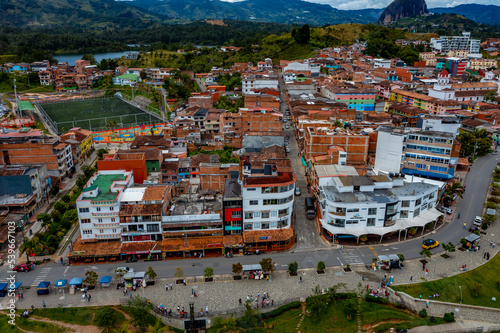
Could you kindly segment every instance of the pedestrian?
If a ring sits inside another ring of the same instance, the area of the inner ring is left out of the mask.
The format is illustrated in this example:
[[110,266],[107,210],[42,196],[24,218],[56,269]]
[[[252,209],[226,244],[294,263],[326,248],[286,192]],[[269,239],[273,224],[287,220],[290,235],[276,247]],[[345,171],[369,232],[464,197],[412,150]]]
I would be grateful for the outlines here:
[[168,291],[169,289],[169,287],[168,282],[165,287],[165,290]]
[[486,258],[486,252],[484,252],[483,257],[484,258]]
[[300,275],[299,279],[299,283],[302,283],[302,277]]
[[22,291],[20,294],[22,300],[23,299],[24,299]]
[[133,298],[132,291],[130,293],[130,298],[132,299]]
[[385,282],[387,278],[387,274],[384,274],[384,280]]
[[257,297],[257,301],[260,297],[260,293],[258,293]]
[[187,280],[183,279],[183,285],[186,286],[186,281]]
[[481,250],[480,249],[480,245],[478,243],[477,247],[477,251]]
[[430,307],[429,306],[429,301],[426,301],[426,308]]
[[466,228],[466,222],[464,222],[463,227],[465,230]]
[[412,274],[410,277],[410,282],[412,282],[413,278]]
[[170,283],[170,290],[173,290],[173,285],[174,284]]
[[423,271],[424,269],[424,272],[426,267],[424,263],[423,265]]
[[272,298],[271,302],[271,306],[274,306],[274,300]]
[[63,261],[64,263],[62,256],[60,259],[61,265],[63,265]]
[[488,251],[487,256],[487,260],[491,259],[490,258],[490,255]]
[[425,274],[427,277],[428,273],[428,269],[425,270]]
[[46,305],[44,301],[42,301],[42,304],[43,308],[46,308]]
[[365,279],[365,275],[363,273],[362,277],[362,281],[366,280]]
[[19,292],[18,297],[19,302],[21,299],[21,294]]
[[249,295],[248,294],[247,297],[247,303],[250,299]]
[[206,315],[208,316],[209,312],[208,306],[207,304],[205,311],[206,311]]
[[191,293],[192,291],[192,295],[194,295],[194,289],[192,289]]
[[495,242],[493,242],[492,245],[493,248],[495,248]]
[[250,296],[250,301],[253,302],[253,296],[254,295]]
[[239,301],[239,305],[242,306],[242,300],[240,297]]
[[91,296],[89,293],[88,297],[88,301],[90,304],[91,300]]

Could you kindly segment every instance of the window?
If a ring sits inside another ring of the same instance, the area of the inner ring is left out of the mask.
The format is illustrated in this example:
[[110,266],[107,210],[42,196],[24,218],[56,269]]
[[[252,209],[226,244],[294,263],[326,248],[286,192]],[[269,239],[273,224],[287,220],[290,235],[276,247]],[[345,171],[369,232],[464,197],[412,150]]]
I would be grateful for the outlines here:
[[241,211],[233,211],[232,214],[232,218],[241,218]]
[[247,188],[247,191],[256,191],[256,188]]
[[346,224],[358,224],[359,222],[359,220],[348,220],[347,219]]
[[116,233],[116,229],[112,229],[112,232],[115,233]]
[[408,210],[401,210],[400,213],[400,218],[408,218]]
[[262,211],[262,218],[269,218],[270,216],[270,212],[268,211]]
[[250,200],[249,204],[252,205],[258,205],[258,200]]
[[331,223],[333,226],[340,227],[344,227],[345,225],[345,219],[335,219],[331,221]]
[[253,212],[245,212],[245,214],[244,218],[247,219],[253,219]]
[[102,218],[99,218],[98,221],[100,223],[103,221]]
[[278,212],[276,211],[270,211],[270,217],[277,217],[278,216]]
[[410,201],[408,200],[403,200],[401,203],[401,207],[409,207],[410,205]]
[[359,212],[359,209],[357,208],[353,208],[355,209],[347,209],[347,212]]
[[377,219],[373,218],[368,218],[367,221],[367,226],[375,226],[375,220]]
[[368,215],[376,215],[377,213],[377,208],[369,208],[368,211]]
[[421,199],[417,199],[415,203],[415,206],[419,206],[421,203]]
[[414,217],[416,217],[420,215],[420,208],[416,208],[414,211]]
[[262,223],[261,228],[262,229],[269,229],[269,223]]
[[433,199],[435,196],[435,192],[433,192],[429,194],[429,199]]
[[114,207],[110,207],[109,210],[112,211],[114,210]]
[[253,224],[251,223],[245,223],[244,225],[244,229],[247,230],[253,230]]
[[101,234],[104,233],[103,229],[99,229],[99,231]]
[[260,218],[261,216],[261,212],[260,211],[257,211],[253,212],[254,219],[255,218]]
[[115,222],[115,218],[111,218],[111,222]]
[[83,234],[86,235],[92,234],[92,230],[83,230]]
[[261,229],[261,223],[260,222],[256,222],[255,224],[254,222],[254,229]]
[[146,225],[147,229],[146,228],[147,232],[158,232],[159,230],[159,225],[157,224],[148,224]]
[[89,219],[81,219],[81,223],[91,223],[91,220]]
[[96,209],[98,212],[101,211],[101,207],[97,207]]
[[85,213],[89,212],[89,208],[79,208],[79,213]]

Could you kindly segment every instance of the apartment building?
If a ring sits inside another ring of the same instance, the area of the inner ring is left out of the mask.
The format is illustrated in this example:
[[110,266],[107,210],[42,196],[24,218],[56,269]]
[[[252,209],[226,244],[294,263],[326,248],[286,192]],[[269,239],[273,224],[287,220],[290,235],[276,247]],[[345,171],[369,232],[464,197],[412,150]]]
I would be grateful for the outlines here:
[[242,208],[243,204],[242,193],[242,189],[240,184],[237,179],[225,179],[224,192],[222,204],[223,213],[224,231],[224,235],[241,235],[243,232],[243,223]]
[[241,128],[242,134],[249,132],[282,131],[282,115],[277,109],[263,108],[240,108],[239,112],[241,116]]
[[399,238],[403,230],[405,238],[409,228],[416,227],[423,227],[428,223],[436,219],[441,213],[435,209],[438,197],[439,186],[423,183],[405,183],[404,178],[399,175],[375,175],[371,176],[344,176],[320,178],[319,182],[320,194],[318,199],[320,208],[319,215],[323,232],[331,242],[338,238],[355,236],[358,241],[361,235],[378,235],[382,237],[389,232],[399,232]]
[[425,130],[384,126],[378,128],[378,135],[375,159],[375,169],[393,173],[401,173],[438,179],[452,179],[457,165],[460,148],[460,143],[456,141],[454,133]]
[[274,74],[251,74],[245,75],[242,79],[242,91],[244,95],[251,94],[253,90],[258,90],[268,88],[274,89],[278,90],[278,76]]
[[133,172],[118,170],[111,170],[107,171],[98,171],[90,178],[76,201],[76,207],[78,211],[78,218],[80,227],[81,239],[83,240],[104,241],[121,240],[121,230],[119,213],[120,211],[120,197],[123,191],[128,187],[132,186],[134,182]]
[[469,69],[474,70],[485,69],[483,70],[490,69],[490,68],[497,69],[498,68],[497,61],[496,59],[471,59],[469,62]]
[[455,100],[459,102],[468,101],[476,101],[480,102],[483,101],[485,96],[491,91],[496,91],[499,87],[497,83],[493,82],[471,82],[450,84],[449,82],[450,74],[444,69],[438,76],[438,82],[433,87],[429,89],[429,97],[437,98],[446,101],[451,100]]
[[119,199],[120,208],[119,213],[121,233],[121,242],[129,242],[162,241],[162,216],[166,214],[169,205],[172,197],[173,187],[168,185],[159,186],[137,187],[131,187],[124,189]]
[[120,170],[133,171],[134,177],[134,181],[137,183],[142,184],[147,177],[147,172],[146,157],[144,152],[138,151],[131,150],[127,151],[122,151],[111,154],[104,155],[102,160],[97,160],[97,167],[99,171],[108,170]]
[[325,97],[334,100],[338,102],[347,104],[349,109],[355,109],[359,111],[374,111],[375,107],[375,101],[376,91],[371,89],[363,89],[357,88],[353,86],[342,86],[326,85],[321,88],[321,94]]
[[466,50],[470,53],[479,53],[480,47],[480,40],[471,38],[471,32],[462,32],[462,36],[441,36],[438,38],[431,38],[430,44],[432,48],[442,52],[447,53],[451,51],[460,50]]
[[0,165],[23,164],[45,164],[49,175],[59,177],[66,176],[69,171],[73,166],[73,159],[71,145],[60,141],[59,137],[51,137],[47,136],[40,130],[23,129],[15,132],[0,133]]

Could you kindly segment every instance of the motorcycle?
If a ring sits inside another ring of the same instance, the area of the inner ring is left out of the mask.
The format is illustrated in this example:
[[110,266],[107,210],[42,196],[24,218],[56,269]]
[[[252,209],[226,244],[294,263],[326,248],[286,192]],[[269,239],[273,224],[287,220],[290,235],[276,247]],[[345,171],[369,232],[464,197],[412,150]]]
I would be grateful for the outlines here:
[[137,262],[137,258],[133,257],[133,258],[130,259],[129,257],[126,261],[128,263],[134,262]]
[[234,257],[233,253],[227,253],[226,256],[226,258],[233,258]]

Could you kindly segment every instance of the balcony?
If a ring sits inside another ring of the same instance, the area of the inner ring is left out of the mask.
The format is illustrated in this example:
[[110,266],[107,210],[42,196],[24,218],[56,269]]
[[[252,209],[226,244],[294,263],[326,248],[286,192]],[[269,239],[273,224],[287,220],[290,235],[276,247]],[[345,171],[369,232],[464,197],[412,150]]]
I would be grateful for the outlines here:
[[118,212],[101,213],[95,213],[93,212],[91,213],[92,217],[118,217]]
[[103,200],[101,201],[91,201],[91,206],[108,206],[117,205],[117,201],[115,200]]
[[105,229],[115,228],[119,228],[120,226],[120,224],[118,223],[93,223],[94,228]]
[[336,216],[345,217],[346,215],[345,211],[329,211],[328,213],[333,216]]

